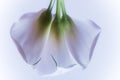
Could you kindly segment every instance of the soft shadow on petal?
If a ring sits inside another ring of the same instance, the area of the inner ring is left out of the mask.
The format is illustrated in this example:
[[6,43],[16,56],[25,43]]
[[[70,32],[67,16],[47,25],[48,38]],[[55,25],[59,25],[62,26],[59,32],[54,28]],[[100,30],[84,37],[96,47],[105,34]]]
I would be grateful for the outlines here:
[[75,26],[73,30],[74,31],[70,33],[72,34],[67,34],[66,36],[68,44],[70,50],[72,55],[73,55],[75,59],[83,68],[87,67],[88,64],[91,59],[94,49],[100,33],[100,29],[101,30],[99,26],[94,23],[94,22],[90,20],[85,22],[81,22],[81,21],[74,20]]
[[48,52],[48,54],[52,54],[51,55],[55,61],[57,65],[57,67],[65,68],[69,68],[74,66],[75,64],[75,63],[72,58],[67,47],[66,42],[64,36],[61,37],[59,41],[57,41],[57,40],[53,34],[51,33],[48,40],[48,43],[46,48],[49,49]]
[[[35,62],[39,61],[40,57],[39,57],[41,53],[43,48],[44,48],[44,44],[46,40],[46,34],[41,35],[43,36],[39,35],[40,31],[39,27],[41,27],[38,24],[38,18],[44,10],[44,9],[38,12],[34,13],[32,13],[24,14],[20,19],[20,20],[13,25],[10,32],[12,38],[15,42],[16,45],[22,56],[27,63],[32,64],[37,63]],[[46,32],[47,34],[47,31]]]

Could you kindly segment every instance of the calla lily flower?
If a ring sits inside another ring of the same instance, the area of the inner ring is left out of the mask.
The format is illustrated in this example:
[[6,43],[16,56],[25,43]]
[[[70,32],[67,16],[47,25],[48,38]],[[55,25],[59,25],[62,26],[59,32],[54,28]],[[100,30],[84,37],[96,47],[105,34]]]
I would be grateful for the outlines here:
[[[43,9],[37,12],[33,13],[29,13],[25,14],[21,17],[19,21],[14,24],[13,25],[10,32],[11,36],[15,43],[20,53],[25,61],[29,64],[34,66],[40,73],[45,74],[49,74],[55,72],[57,69],[57,67],[66,68],[66,69],[74,66],[78,64],[84,68],[87,67],[87,66],[90,61],[93,54],[94,49],[97,41],[100,34],[100,27],[91,20],[85,21],[79,21],[70,17],[66,13],[64,5],[64,0],[57,0],[57,8],[56,15],[53,15],[51,12],[54,2],[54,0],[51,0],[50,4],[48,8],[49,9]],[[62,13],[62,17],[61,15]]]

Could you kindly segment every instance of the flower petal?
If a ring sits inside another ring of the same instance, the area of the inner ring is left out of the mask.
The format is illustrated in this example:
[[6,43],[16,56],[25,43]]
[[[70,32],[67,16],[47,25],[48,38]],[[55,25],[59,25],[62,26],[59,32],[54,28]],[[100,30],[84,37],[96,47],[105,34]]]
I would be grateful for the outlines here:
[[43,52],[43,54],[41,56],[40,62],[39,60],[37,63],[35,63],[33,67],[37,70],[38,73],[39,71],[39,74],[44,75],[45,74],[49,74],[55,72],[57,70],[57,66],[56,63],[53,58],[50,54],[48,54],[48,50],[44,50],[47,51],[47,52]]
[[75,63],[72,57],[69,52],[68,48],[66,44],[65,38],[66,37],[62,36],[59,41],[55,38],[56,37],[51,34],[48,41],[49,45],[48,44],[49,48],[49,52],[51,52],[51,54],[55,60],[58,67],[67,68],[69,68],[75,65]]
[[41,31],[40,27],[41,27],[38,22],[38,19],[41,14],[44,10],[44,9],[36,13],[29,13],[22,16],[19,21],[12,26],[10,33],[12,38],[15,42],[17,46],[19,51],[24,59],[27,63],[32,64],[37,63],[35,62],[39,61],[40,57],[39,57],[41,53],[43,48],[44,48],[44,45],[46,41],[47,33],[49,31],[45,31],[47,32],[41,35],[42,34],[38,34],[42,32]]
[[96,43],[100,33],[100,27],[97,25],[92,21],[91,20],[86,22],[80,22],[76,20],[74,20],[75,26],[72,34],[72,31],[71,33],[66,35],[67,39],[66,37],[68,44],[69,48],[72,54],[76,60],[81,66],[85,68],[91,59]]

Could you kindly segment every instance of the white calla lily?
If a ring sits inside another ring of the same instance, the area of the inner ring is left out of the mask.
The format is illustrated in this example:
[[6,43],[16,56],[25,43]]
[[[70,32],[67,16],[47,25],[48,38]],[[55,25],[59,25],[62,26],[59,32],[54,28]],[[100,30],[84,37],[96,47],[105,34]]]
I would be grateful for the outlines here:
[[71,53],[77,62],[85,68],[91,59],[94,49],[96,45],[96,43],[100,34],[101,29],[100,28],[99,26],[92,21],[90,20],[84,21],[80,21],[74,20],[75,25],[74,29],[75,27],[74,35],[72,36],[69,34],[67,34],[66,39],[67,37],[67,41],[69,48],[69,49],[71,52]]
[[[43,74],[49,74],[55,72],[57,69],[57,67],[65,68],[69,68],[72,67],[77,64],[85,68],[91,59],[96,43],[100,33],[100,27],[90,20],[85,22],[79,21],[72,19],[68,16],[66,16],[66,13],[63,13],[63,17],[60,21],[60,15],[61,14],[57,13],[59,15],[53,16],[49,11],[49,9],[44,9],[40,11],[35,13],[29,13],[22,16],[19,21],[14,24],[11,29],[11,33],[10,31],[11,36],[18,48],[18,49],[22,56],[25,61],[29,64],[34,66],[36,70]],[[60,4],[58,3],[59,6],[57,7],[60,7]],[[64,10],[66,9],[62,8],[64,12]],[[60,10],[56,11],[59,12],[60,12]],[[63,6],[63,1],[62,4]],[[57,0],[59,1],[61,0]]]
[[40,58],[39,57],[40,53],[42,52],[43,46],[45,43],[47,35],[47,33],[43,35],[39,35],[40,31],[39,27],[40,29],[40,27],[37,20],[38,20],[39,16],[43,11],[42,9],[40,12],[34,13],[29,13],[22,16],[18,22],[14,24],[11,30],[11,35],[16,44],[18,48],[18,49],[26,62],[30,64],[34,64],[38,61],[39,61]]

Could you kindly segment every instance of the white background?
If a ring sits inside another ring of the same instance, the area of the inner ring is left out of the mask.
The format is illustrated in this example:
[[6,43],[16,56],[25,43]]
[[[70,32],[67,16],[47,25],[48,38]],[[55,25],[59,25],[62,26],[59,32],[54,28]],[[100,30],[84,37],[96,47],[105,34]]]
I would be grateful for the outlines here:
[[[82,71],[81,72],[78,67],[68,73],[56,76],[48,77],[42,77],[32,69],[29,65],[24,62],[21,56],[17,50],[16,47],[11,39],[9,34],[10,30],[12,24],[19,19],[19,17],[25,13],[30,12],[34,12],[47,7],[49,0],[0,0],[0,80],[120,80],[120,35],[120,0],[65,0],[66,4],[66,8],[69,15],[79,20],[87,19],[91,19],[95,22],[102,28],[102,32],[100,36],[94,52],[94,54],[90,63],[86,69]],[[55,10],[54,8],[53,13]]]

